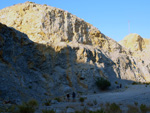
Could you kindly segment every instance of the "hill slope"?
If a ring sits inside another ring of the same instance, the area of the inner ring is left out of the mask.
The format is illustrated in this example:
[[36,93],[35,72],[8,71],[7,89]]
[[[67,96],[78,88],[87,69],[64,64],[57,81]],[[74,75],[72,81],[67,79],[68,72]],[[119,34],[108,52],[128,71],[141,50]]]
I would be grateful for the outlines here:
[[99,77],[104,77],[110,80],[112,84],[111,89],[115,88],[115,80],[123,84],[127,81],[138,81],[145,82],[150,81],[149,72],[150,66],[141,68],[141,62],[137,62],[137,59],[133,57],[131,53],[115,41],[101,33],[98,29],[81,19],[63,10],[48,6],[44,5],[41,5],[29,2],[23,4],[19,4],[9,7],[0,10],[0,22],[3,24],[0,24],[0,69],[1,71],[0,78],[1,76],[0,83],[1,98],[4,100],[8,99],[13,100],[21,100],[29,98],[35,98],[39,100],[46,98],[52,98],[56,96],[60,96],[72,91],[90,93],[97,90],[95,83],[95,79]]

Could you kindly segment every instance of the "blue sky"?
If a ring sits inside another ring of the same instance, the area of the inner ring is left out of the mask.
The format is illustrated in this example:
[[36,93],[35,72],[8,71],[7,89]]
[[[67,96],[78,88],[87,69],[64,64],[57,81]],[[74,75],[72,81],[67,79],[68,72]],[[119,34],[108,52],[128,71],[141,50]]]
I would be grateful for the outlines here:
[[[29,0],[31,1],[40,4],[45,4],[66,10],[71,13],[83,19],[87,22],[93,25],[98,28],[101,32],[115,40],[118,41],[122,40],[125,36],[129,34],[128,20],[130,23],[130,33],[136,33],[140,35],[144,38],[150,38],[150,0]],[[27,0],[2,0],[0,4],[0,9],[16,4],[21,3],[23,3]]]

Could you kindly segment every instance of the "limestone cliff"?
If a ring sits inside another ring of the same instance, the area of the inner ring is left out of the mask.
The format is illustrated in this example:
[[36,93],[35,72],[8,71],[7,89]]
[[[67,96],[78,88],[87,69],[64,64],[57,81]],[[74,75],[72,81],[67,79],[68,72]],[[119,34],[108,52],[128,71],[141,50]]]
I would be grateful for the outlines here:
[[26,34],[27,34],[30,39],[31,40],[35,42],[45,44],[49,43],[68,42],[75,42],[96,46],[107,49],[114,49],[115,45],[112,45],[111,42],[115,43],[116,42],[104,35],[96,28],[90,24],[66,11],[53,7],[45,5],[41,5],[29,2],[27,2],[23,4],[19,4],[6,8],[2,9],[0,12],[0,21],[8,26],[13,27],[17,30],[18,30]]
[[146,39],[143,39],[140,35],[133,33],[128,35],[123,39],[123,40],[119,42],[122,46],[126,47],[132,51],[143,51],[144,49],[148,49],[150,44],[150,40]]
[[143,70],[146,80],[148,76],[149,79],[150,71],[150,62],[149,58],[150,54],[150,39],[142,38],[140,35],[133,33],[134,34],[130,34],[126,36],[123,40],[119,42],[122,46],[130,50],[132,55],[134,58],[138,66],[141,70]]
[[32,98],[41,99],[64,95],[68,92],[75,90],[77,92],[84,92],[88,93],[97,90],[97,88],[95,85],[95,79],[98,77],[104,77],[110,80],[112,84],[112,90],[115,86],[115,81],[119,81],[122,84],[127,81],[138,81],[145,82],[150,81],[149,73],[150,71],[150,66],[141,68],[140,65],[141,62],[136,62],[137,59],[132,56],[132,52],[127,50],[115,41],[101,33],[99,30],[90,24],[70,13],[60,9],[44,5],[41,5],[29,2],[23,4],[19,4],[9,7],[0,10],[0,22],[3,24],[0,24],[0,68],[1,72],[0,77],[0,87],[1,97],[4,99],[24,99],[32,97]]

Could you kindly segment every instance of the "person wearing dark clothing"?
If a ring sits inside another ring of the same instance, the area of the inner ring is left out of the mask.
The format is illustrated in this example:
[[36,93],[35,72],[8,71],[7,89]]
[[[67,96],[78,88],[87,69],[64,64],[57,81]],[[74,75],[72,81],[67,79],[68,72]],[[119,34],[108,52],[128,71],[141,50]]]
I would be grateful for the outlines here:
[[122,84],[120,84],[120,88],[122,88]]
[[69,92],[67,95],[67,99],[69,102],[70,97]]
[[73,101],[75,101],[75,100],[76,95],[74,91],[72,94]]

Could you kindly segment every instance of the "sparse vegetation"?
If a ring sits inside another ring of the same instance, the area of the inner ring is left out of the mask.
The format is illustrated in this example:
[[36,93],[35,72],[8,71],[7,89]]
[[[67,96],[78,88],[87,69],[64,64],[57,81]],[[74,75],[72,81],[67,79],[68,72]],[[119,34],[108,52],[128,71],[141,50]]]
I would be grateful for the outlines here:
[[94,105],[97,105],[97,100],[95,100],[97,99],[93,100]]
[[75,111],[75,113],[88,113],[88,109],[85,107],[83,107],[85,108],[80,111]]
[[56,97],[54,100],[58,100],[56,101],[60,102],[62,101],[61,98]]
[[33,99],[27,102],[21,103],[23,104],[18,106],[18,110],[17,113],[34,113],[36,109],[38,106],[38,104],[36,100]]
[[134,105],[137,106],[138,104],[138,102],[134,102]]
[[136,85],[141,84],[140,82],[133,82],[132,85]]
[[107,113],[103,110],[105,109],[99,109],[101,110],[93,111],[88,112],[90,113]]
[[126,106],[128,107],[128,109],[127,113],[139,113],[139,110],[137,106],[130,105]]
[[115,80],[115,84],[118,84],[117,80],[116,82]]
[[50,100],[46,100],[46,103],[45,101],[44,105],[48,106],[52,105],[51,104]]
[[143,113],[147,113],[148,109],[148,108],[145,104],[141,104],[140,107],[141,112]]
[[150,82],[142,82],[144,83],[138,82],[132,82],[132,85],[150,85]]
[[106,90],[110,85],[111,87],[111,83],[107,80],[103,78],[98,78],[96,81],[96,85],[102,90]]
[[93,103],[89,102],[86,104],[89,106],[93,106]]
[[115,103],[110,104],[110,103],[107,102],[105,105],[104,110],[106,113],[122,113],[122,110],[121,110],[119,105]]
[[44,6],[47,6],[47,4],[44,4]]
[[79,101],[83,103],[84,102],[84,98],[82,97],[80,97]]
[[81,96],[83,93],[84,92],[78,91],[78,92]]
[[29,89],[32,89],[32,86],[30,84]]
[[[103,103],[101,106],[101,109],[100,109],[96,111],[91,111],[86,108],[84,108],[84,109],[80,111],[76,111],[75,113],[123,113],[123,112],[120,107],[119,104],[113,103],[111,104],[107,102],[103,107]],[[136,106],[132,105],[128,105],[127,108],[128,106],[128,110],[125,112],[130,113],[146,113],[150,111],[150,110],[146,105],[142,104],[141,104],[139,108],[136,104]],[[137,104],[136,101],[135,103]]]
[[[111,113],[115,112],[113,113],[121,113],[123,111],[119,108],[121,107],[115,103],[113,103],[110,105],[110,109],[109,109]],[[111,111],[112,111],[112,112],[111,112]]]
[[51,110],[46,110],[48,109],[44,110],[43,108],[42,113],[56,113],[53,109]]
[[141,104],[139,108],[137,105],[136,103],[135,106],[131,105],[126,106],[128,107],[128,109],[127,113],[146,113],[150,111],[149,106],[148,108],[145,104]]

